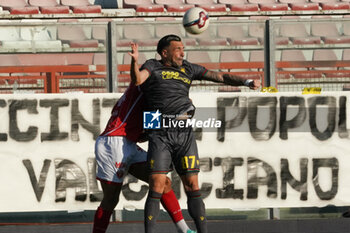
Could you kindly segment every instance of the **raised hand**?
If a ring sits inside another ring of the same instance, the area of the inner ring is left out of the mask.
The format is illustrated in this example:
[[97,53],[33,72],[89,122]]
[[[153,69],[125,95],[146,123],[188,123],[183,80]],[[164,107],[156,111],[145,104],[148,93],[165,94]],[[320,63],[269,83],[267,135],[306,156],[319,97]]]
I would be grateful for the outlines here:
[[132,60],[133,61],[137,63],[139,55],[138,48],[138,44],[132,42],[131,45],[131,52],[129,52],[127,53],[131,56]]

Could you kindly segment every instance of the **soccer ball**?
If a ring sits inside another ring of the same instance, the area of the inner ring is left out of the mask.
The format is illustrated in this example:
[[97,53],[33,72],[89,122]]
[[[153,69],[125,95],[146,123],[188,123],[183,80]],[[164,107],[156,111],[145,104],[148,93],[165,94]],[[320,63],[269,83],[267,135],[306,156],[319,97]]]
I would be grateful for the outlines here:
[[208,28],[209,24],[209,16],[207,12],[203,9],[199,7],[195,7],[186,11],[183,17],[183,25],[185,29],[188,33],[195,34],[199,34],[203,32]]

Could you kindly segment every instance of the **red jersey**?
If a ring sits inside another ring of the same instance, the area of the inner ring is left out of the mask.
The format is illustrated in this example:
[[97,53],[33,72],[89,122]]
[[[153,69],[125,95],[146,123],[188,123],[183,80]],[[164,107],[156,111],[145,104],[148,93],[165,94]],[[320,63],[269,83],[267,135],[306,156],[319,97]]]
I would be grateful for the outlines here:
[[128,139],[134,142],[137,142],[143,130],[142,118],[142,114],[144,101],[143,95],[139,87],[131,84],[129,86],[123,95],[117,102],[113,108],[111,114],[111,116],[104,131],[100,136],[124,136]]

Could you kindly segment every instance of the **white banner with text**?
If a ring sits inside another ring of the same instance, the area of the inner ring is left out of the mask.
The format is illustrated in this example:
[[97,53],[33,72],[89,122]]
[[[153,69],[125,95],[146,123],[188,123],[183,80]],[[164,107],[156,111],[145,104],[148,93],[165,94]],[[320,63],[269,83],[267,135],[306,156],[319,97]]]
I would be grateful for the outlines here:
[[[350,204],[350,179],[347,174],[350,170],[349,115],[349,102],[350,94],[330,92],[316,95],[306,95],[291,93],[192,93],[190,97],[197,108],[193,119],[200,158],[200,166],[199,181],[206,208],[220,208],[243,209],[275,207],[322,207],[328,205],[344,206]],[[95,180],[96,168],[94,157],[94,146],[95,140],[104,128],[110,115],[111,109],[121,94],[17,94],[19,95],[0,95],[0,175],[1,179],[0,196],[1,212],[26,211],[91,210],[96,209],[103,195],[99,183]],[[143,209],[148,189],[148,185],[128,175],[123,185],[121,197],[117,209],[128,207]],[[180,201],[181,207],[187,209],[186,198],[179,178],[174,172],[169,175],[173,182],[173,188]],[[147,150],[147,143],[140,144]]]

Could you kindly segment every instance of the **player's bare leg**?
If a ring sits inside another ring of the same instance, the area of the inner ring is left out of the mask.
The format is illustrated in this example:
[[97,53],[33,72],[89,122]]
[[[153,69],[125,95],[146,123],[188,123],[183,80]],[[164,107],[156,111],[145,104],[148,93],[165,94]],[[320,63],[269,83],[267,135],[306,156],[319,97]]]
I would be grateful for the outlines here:
[[202,200],[198,182],[198,173],[187,173],[186,175],[182,175],[181,177],[187,197],[188,210],[190,215],[193,219],[196,225],[196,226],[198,233],[207,233],[207,226],[206,221],[205,206],[203,200]]
[[109,224],[110,220],[110,216],[112,215],[114,209],[118,203],[122,185],[121,183],[111,183],[101,182],[101,186],[103,191],[103,198],[100,205],[96,211],[95,213],[93,229],[93,233],[105,233]]
[[[165,208],[175,224],[177,229],[179,233],[188,233],[195,232],[190,229],[184,219],[182,213],[180,206],[173,190],[172,189],[171,185],[171,181],[167,176],[166,179],[163,194],[160,200],[164,208]],[[130,167],[129,172],[131,174],[137,178],[146,182],[148,182],[148,178],[149,176],[146,168],[147,164],[145,163],[141,163],[139,164],[135,164]]]

